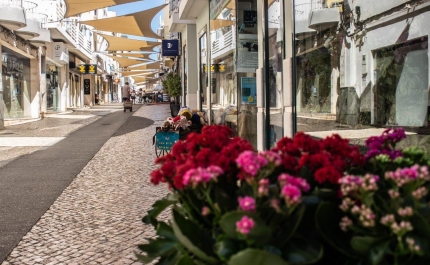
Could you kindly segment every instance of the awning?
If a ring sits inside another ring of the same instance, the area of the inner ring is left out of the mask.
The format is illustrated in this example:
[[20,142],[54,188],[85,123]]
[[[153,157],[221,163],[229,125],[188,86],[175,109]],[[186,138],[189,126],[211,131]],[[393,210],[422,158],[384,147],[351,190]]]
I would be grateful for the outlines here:
[[147,77],[151,76],[152,72],[136,71],[128,71],[126,72],[121,72],[121,75],[124,76],[149,76]]
[[157,7],[150,9],[126,15],[102,19],[85,21],[80,21],[81,24],[85,24],[93,27],[100,31],[106,31],[140,36],[157,39],[161,39],[161,37],[151,30],[151,23],[155,15],[167,5],[162,5]]
[[148,81],[147,78],[143,77],[133,76],[132,78],[134,79],[135,83],[146,81]]
[[161,42],[155,42],[140,40],[136,40],[127,38],[111,36],[103,34],[97,34],[105,38],[108,43],[107,51],[134,51],[138,50],[143,51],[148,51],[153,52],[154,47],[161,45]]
[[150,60],[152,60],[149,56],[156,53],[143,53],[129,52],[123,53],[117,52],[110,55],[117,56],[123,56],[128,57],[128,56],[132,57],[136,57],[140,59],[140,58]]
[[85,0],[64,0],[66,5],[66,9],[65,18],[77,15],[78,14],[93,10],[111,6],[123,4],[139,1],[140,0],[89,0],[91,1]]
[[123,71],[126,70],[149,70],[147,69],[159,70],[160,68],[160,62],[155,62],[157,63],[152,63],[144,65],[142,65],[135,67],[129,67],[125,69],[123,69]]
[[125,67],[138,64],[144,63],[147,61],[132,59],[124,57],[114,56],[107,56],[113,59],[119,63],[120,67]]

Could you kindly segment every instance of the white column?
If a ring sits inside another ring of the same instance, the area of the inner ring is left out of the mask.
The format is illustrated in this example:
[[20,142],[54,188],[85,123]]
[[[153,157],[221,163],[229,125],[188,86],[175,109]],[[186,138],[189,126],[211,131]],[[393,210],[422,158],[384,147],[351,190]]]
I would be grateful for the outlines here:
[[29,82],[23,82],[23,93],[24,91],[23,100],[24,110],[25,116],[28,116],[32,118],[39,118],[40,112],[40,78],[41,56],[37,57],[39,58],[30,59],[30,78]]
[[199,81],[198,77],[199,75],[199,71],[198,52],[199,54],[196,26],[195,24],[187,24],[186,37],[187,42],[186,46],[187,68],[187,97],[186,101],[189,108],[194,109],[198,109],[198,95]]
[[297,96],[293,93],[293,78],[294,78],[292,70],[293,68],[293,62],[292,57],[294,48],[292,44],[293,42],[293,29],[294,25],[293,16],[293,8],[294,0],[284,0],[284,13],[285,23],[284,27],[285,31],[285,52],[286,58],[283,62],[283,88],[284,112],[283,116],[284,120],[284,136],[289,137],[293,137],[293,118],[294,112],[293,97]]

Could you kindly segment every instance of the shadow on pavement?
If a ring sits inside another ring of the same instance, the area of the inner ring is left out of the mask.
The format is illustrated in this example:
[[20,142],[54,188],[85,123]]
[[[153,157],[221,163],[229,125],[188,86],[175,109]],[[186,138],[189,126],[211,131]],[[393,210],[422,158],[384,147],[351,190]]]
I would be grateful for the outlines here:
[[132,116],[127,119],[127,121],[111,136],[114,137],[119,136],[138,130],[143,129],[154,124],[154,120],[136,116]]

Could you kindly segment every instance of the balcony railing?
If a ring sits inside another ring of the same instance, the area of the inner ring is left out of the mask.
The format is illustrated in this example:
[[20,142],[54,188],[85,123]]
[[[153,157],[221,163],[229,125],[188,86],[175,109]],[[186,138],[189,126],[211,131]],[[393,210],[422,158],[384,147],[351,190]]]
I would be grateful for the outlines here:
[[0,0],[0,5],[13,6],[17,6],[21,7],[26,10],[29,11],[33,10],[38,6],[37,3],[33,2],[33,1],[15,0]]
[[217,39],[212,43],[211,52],[211,54],[212,58],[216,58],[222,56],[227,53],[235,49],[236,45],[236,32],[232,29]]
[[179,8],[180,2],[182,0],[169,0],[169,17],[171,17],[172,13],[176,13],[179,12]]
[[33,19],[38,21],[43,25],[45,25],[48,21],[48,15],[34,12],[26,12],[26,15],[27,19]]

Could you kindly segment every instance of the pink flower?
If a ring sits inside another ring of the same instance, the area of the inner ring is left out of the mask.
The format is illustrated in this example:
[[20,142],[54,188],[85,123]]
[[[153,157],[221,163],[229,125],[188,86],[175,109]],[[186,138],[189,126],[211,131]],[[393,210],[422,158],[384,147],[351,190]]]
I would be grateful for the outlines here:
[[202,182],[207,183],[211,181],[212,180],[216,180],[216,178],[220,175],[224,173],[222,169],[220,167],[216,166],[210,166],[206,169],[202,168],[203,167],[193,168],[187,171],[184,175],[182,180],[182,184],[185,186],[191,186],[195,188],[198,184]]
[[278,180],[281,186],[282,187],[288,184],[298,187],[301,190],[305,192],[309,191],[310,187],[306,180],[299,177],[294,177],[288,174],[284,173],[278,176]]
[[203,216],[208,216],[206,215],[210,214],[211,211],[210,210],[208,207],[204,206],[203,208],[202,206],[202,212],[201,212]]
[[282,161],[282,160],[281,156],[277,153],[273,151],[264,151],[260,153],[267,161],[268,162],[273,163],[277,166],[281,165]]
[[245,151],[240,154],[236,160],[236,162],[239,168],[240,168],[246,173],[251,176],[256,176],[257,173],[260,168],[266,165],[267,165],[267,161],[264,157],[260,156],[252,151]]
[[269,192],[269,180],[267,179],[261,179],[258,184],[259,184],[258,191],[258,196],[260,197],[264,196],[268,196]]
[[253,219],[248,217],[249,216],[243,216],[240,221],[236,222],[236,228],[238,232],[244,235],[246,235],[254,228],[255,224],[254,220]]
[[255,203],[255,199],[251,197],[247,196],[243,197],[239,197],[238,199],[239,205],[241,209],[241,210],[246,211],[251,211],[255,210],[256,206]]
[[276,212],[280,212],[281,211],[280,206],[279,208],[280,203],[278,199],[271,199],[270,202],[270,206],[276,210]]
[[281,193],[281,197],[284,197],[287,205],[290,206],[300,203],[301,192],[299,188],[297,186],[290,184],[286,184],[282,189]]

